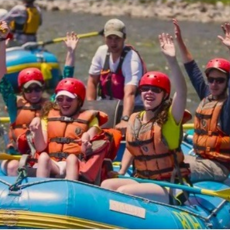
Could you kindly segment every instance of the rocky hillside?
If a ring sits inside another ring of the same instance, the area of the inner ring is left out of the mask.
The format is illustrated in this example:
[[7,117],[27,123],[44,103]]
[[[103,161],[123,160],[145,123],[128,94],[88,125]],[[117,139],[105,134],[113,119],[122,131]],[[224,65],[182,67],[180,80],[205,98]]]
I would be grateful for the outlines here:
[[[52,11],[67,11],[89,13],[98,15],[103,16],[114,16],[118,17],[122,15],[133,17],[158,18],[159,19],[168,19],[176,17],[179,21],[185,20],[190,21],[211,22],[223,22],[230,21],[230,5],[226,5],[221,2],[223,1],[216,1],[215,4],[208,4],[203,2],[203,1],[191,3],[178,0],[108,0],[37,0],[36,2],[43,10]],[[5,9],[9,9],[21,1],[17,0],[0,0],[0,7]]]

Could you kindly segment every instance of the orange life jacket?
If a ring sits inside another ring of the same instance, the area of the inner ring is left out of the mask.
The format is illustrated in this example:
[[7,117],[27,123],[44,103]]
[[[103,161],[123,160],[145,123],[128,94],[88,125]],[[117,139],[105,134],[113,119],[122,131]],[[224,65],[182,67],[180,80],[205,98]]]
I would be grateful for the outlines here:
[[27,131],[29,125],[33,119],[35,117],[40,116],[41,109],[43,104],[48,100],[44,98],[42,98],[42,99],[39,103],[33,104],[30,103],[23,98],[25,97],[20,96],[18,97],[17,98],[17,114],[16,121],[12,124],[11,124],[9,132],[9,139],[11,143],[16,142],[19,137]]
[[203,99],[199,105],[196,111],[194,123],[194,133],[193,140],[194,150],[196,153],[204,158],[213,159],[225,163],[230,162],[230,137],[221,130],[218,122],[220,113],[224,103],[226,99],[218,100],[212,100],[209,96],[208,98]]
[[127,129],[126,136],[126,147],[134,157],[134,163],[136,170],[136,175],[137,177],[153,179],[162,180],[171,178],[173,171],[176,165],[178,165],[180,172],[183,177],[189,174],[189,170],[185,166],[183,162],[184,156],[178,145],[178,149],[174,151],[169,149],[163,137],[161,127],[157,123],[149,122],[145,124],[142,124],[140,116],[140,112],[131,115]]
[[48,152],[53,160],[59,161],[67,158],[69,154],[74,154],[78,155],[81,154],[81,144],[80,139],[83,133],[87,131],[89,127],[89,125],[93,118],[97,117],[99,121],[99,125],[102,125],[108,121],[108,117],[105,113],[93,110],[88,110],[82,111],[78,114],[71,117],[61,116],[60,111],[56,109],[52,109],[48,115]]
[[111,72],[109,64],[110,54],[111,53],[107,52],[104,65],[102,70],[101,71],[100,79],[99,94],[104,99],[106,95],[111,97],[110,98],[110,99],[114,99],[112,98],[123,100],[124,94],[124,87],[125,79],[122,72],[122,65],[126,55],[130,50],[134,50],[138,55],[141,61],[142,65],[142,75],[147,72],[146,71],[146,66],[143,60],[139,54],[132,46],[128,45],[126,45],[123,50],[120,59],[120,61],[117,68],[115,72]]

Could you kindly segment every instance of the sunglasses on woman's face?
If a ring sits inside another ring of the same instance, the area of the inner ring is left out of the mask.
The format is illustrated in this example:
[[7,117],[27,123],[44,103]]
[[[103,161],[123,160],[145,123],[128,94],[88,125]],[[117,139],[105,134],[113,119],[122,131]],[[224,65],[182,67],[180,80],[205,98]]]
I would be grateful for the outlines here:
[[226,80],[226,78],[220,77],[216,78],[212,77],[208,77],[207,79],[208,83],[212,83],[211,84],[215,82],[215,83],[219,84],[223,84]]
[[58,103],[61,103],[65,101],[70,103],[73,102],[74,98],[66,97],[57,97],[56,100]]
[[154,86],[142,86],[140,89],[141,92],[146,92],[151,91],[155,93],[161,93],[163,90],[161,88]]
[[42,87],[36,86],[37,87],[32,87],[24,88],[23,91],[25,93],[32,93],[33,91],[38,93],[42,91],[43,90]]

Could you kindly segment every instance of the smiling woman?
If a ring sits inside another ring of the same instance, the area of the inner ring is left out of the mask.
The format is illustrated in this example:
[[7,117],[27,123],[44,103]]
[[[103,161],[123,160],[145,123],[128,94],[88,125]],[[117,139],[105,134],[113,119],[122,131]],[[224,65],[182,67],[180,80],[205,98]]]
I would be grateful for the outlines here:
[[[129,119],[126,134],[126,150],[123,157],[119,174],[124,174],[133,161],[136,169],[135,177],[153,179],[165,181],[172,180],[176,174],[181,184],[186,179],[189,173],[188,167],[183,162],[184,158],[183,153],[177,148],[180,144],[181,128],[182,121],[186,104],[187,89],[184,78],[181,71],[176,58],[174,42],[171,36],[163,33],[159,35],[159,41],[161,49],[172,71],[171,77],[172,81],[175,85],[176,91],[172,99],[170,98],[171,88],[171,83],[169,77],[164,73],[156,71],[151,71],[144,74],[139,83],[139,88],[144,107],[144,111],[133,113]],[[176,192],[170,192],[166,189],[158,185],[149,183],[141,184],[134,179],[112,179],[103,181],[101,186],[105,188],[116,190],[123,193],[137,195],[149,199],[155,199],[160,202],[169,203],[178,203],[183,202],[176,197]]]

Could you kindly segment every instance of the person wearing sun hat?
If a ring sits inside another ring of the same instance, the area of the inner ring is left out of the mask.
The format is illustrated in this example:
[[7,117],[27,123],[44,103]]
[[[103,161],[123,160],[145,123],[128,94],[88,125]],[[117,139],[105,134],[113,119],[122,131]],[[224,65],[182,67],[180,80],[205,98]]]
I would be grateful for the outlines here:
[[107,21],[104,27],[104,37],[105,45],[100,46],[97,50],[92,60],[89,70],[89,76],[87,84],[87,100],[96,100],[98,95],[103,100],[121,100],[123,104],[123,108],[121,112],[121,116],[116,127],[121,130],[126,128],[129,117],[133,111],[135,106],[142,105],[140,97],[137,93],[138,84],[142,76],[146,71],[145,64],[137,51],[132,46],[124,44],[127,36],[126,26],[123,21],[115,18]]

